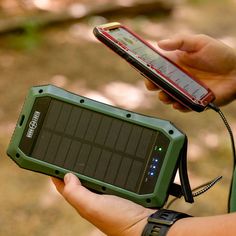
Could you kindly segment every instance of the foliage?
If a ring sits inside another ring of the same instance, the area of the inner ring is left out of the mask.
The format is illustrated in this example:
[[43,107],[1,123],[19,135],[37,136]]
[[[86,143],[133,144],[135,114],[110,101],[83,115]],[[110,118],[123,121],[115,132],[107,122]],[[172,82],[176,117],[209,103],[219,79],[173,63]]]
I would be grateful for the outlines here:
[[39,26],[36,22],[32,21],[27,21],[23,26],[23,30],[20,32],[16,34],[11,35],[9,39],[9,46],[13,48],[23,50],[30,51],[36,48],[40,45],[41,41],[41,36],[39,30]]

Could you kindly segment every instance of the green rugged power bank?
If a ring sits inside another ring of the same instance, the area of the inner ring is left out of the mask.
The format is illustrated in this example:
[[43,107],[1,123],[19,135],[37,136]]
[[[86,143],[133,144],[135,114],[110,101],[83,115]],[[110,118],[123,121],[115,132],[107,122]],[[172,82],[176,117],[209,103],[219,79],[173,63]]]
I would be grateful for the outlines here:
[[20,167],[60,178],[62,179],[66,173],[71,172],[78,176],[84,186],[96,192],[116,195],[133,201],[146,207],[155,208],[161,207],[165,204],[179,164],[183,150],[186,146],[187,137],[169,121],[139,114],[115,107],[77,95],[51,85],[31,87],[27,96],[10,143],[8,148],[7,153]]

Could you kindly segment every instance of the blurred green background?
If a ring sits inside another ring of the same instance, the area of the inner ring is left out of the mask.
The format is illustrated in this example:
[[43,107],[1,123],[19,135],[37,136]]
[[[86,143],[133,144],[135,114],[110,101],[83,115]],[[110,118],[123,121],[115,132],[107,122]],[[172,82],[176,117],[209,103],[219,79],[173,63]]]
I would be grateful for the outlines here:
[[[178,33],[204,33],[221,40],[230,46],[236,49],[236,0],[166,0],[160,1],[120,0],[113,1],[105,0],[8,0],[0,0],[0,97],[1,101],[0,112],[0,184],[1,188],[0,201],[0,235],[9,236],[15,235],[19,236],[30,235],[39,236],[43,235],[54,236],[70,235],[89,236],[103,235],[91,225],[80,217],[57,193],[48,177],[21,169],[7,157],[5,153],[27,91],[32,85],[47,84],[54,84],[70,91],[124,108],[170,120],[186,133],[189,139],[188,160],[189,174],[193,188],[218,176],[223,174],[223,180],[207,193],[197,198],[195,204],[191,205],[179,200],[173,204],[172,208],[200,216],[221,214],[227,211],[227,200],[232,168],[231,152],[229,139],[226,129],[216,113],[209,111],[198,113],[194,112],[183,114],[159,103],[156,92],[150,92],[146,90],[141,76],[121,59],[96,40],[91,32],[95,25],[111,21],[118,21],[130,27],[152,43],[160,39],[169,37]],[[235,102],[222,108],[232,127],[236,134]]]

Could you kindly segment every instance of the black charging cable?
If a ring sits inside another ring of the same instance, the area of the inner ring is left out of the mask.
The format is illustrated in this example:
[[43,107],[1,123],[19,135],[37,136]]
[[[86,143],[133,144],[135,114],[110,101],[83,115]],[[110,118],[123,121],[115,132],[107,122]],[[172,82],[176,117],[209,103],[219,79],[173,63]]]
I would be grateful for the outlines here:
[[220,116],[224,123],[228,131],[230,137],[231,143],[232,152],[233,160],[233,169],[231,181],[229,193],[228,200],[228,212],[230,212],[230,199],[231,199],[233,183],[234,173],[236,165],[236,154],[235,147],[234,136],[231,128],[226,118],[223,113],[218,106],[217,106],[213,103],[211,103],[207,106],[217,112]]

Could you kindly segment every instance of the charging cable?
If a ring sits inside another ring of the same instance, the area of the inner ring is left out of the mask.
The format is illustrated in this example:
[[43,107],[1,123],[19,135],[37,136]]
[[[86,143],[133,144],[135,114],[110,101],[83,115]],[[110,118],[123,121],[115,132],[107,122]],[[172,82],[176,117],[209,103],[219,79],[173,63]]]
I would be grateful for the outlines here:
[[228,131],[230,137],[231,143],[232,152],[233,160],[233,169],[231,181],[229,193],[228,202],[228,212],[230,212],[230,201],[232,193],[233,181],[234,173],[236,165],[236,154],[235,147],[234,136],[231,128],[226,118],[223,113],[218,106],[217,107],[214,103],[210,103],[208,106],[219,114],[225,125]]

